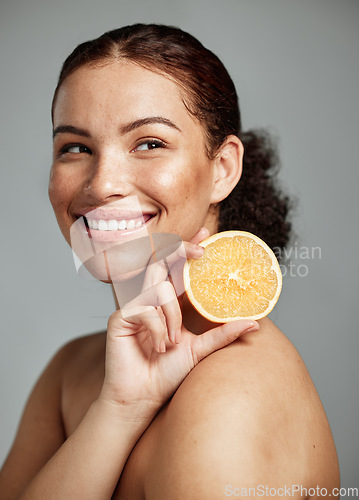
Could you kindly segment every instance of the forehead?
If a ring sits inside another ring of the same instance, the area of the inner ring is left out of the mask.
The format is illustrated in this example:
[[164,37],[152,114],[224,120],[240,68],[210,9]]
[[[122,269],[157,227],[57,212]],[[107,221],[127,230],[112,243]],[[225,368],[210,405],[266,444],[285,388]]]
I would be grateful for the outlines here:
[[83,66],[67,77],[59,89],[54,108],[54,124],[78,117],[90,120],[97,118],[104,117],[109,120],[121,121],[121,118],[134,119],[149,115],[163,115],[170,119],[175,117],[184,126],[189,124],[201,127],[198,121],[188,112],[183,100],[183,92],[177,83],[165,75],[147,69],[133,63],[122,61],[113,61],[94,65]]

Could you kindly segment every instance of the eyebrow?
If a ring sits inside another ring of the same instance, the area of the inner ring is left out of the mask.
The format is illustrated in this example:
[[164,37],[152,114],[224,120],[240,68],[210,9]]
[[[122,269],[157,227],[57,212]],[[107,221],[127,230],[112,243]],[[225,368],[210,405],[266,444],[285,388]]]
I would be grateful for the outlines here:
[[159,116],[152,116],[136,120],[130,123],[125,125],[120,128],[120,132],[123,134],[129,133],[137,128],[147,125],[152,124],[162,124],[172,128],[180,132],[182,132],[180,128],[174,123],[170,120],[166,118]]
[[[121,134],[127,134],[136,129],[146,125],[153,124],[162,124],[172,128],[180,132],[183,132],[177,125],[170,120],[164,117],[158,116],[152,116],[150,117],[142,118],[134,121],[128,124],[122,126],[120,129]],[[90,133],[84,129],[77,127],[69,125],[60,125],[55,128],[52,135],[54,140],[56,135],[63,133],[75,134],[84,137],[90,137]]]
[[78,135],[84,137],[90,137],[90,133],[85,130],[78,127],[73,126],[69,125],[60,125],[53,130],[53,134],[52,135],[54,139],[56,135],[57,135],[61,133],[68,133]]

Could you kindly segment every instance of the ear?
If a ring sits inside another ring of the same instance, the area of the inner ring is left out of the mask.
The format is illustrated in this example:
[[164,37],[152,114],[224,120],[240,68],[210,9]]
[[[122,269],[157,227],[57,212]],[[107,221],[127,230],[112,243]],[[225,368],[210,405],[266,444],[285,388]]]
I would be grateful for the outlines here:
[[220,202],[227,197],[237,184],[241,176],[242,172],[243,157],[244,151],[243,145],[239,138],[233,135],[229,135],[226,139],[216,156],[214,160],[214,166],[213,189],[211,199],[212,204]]

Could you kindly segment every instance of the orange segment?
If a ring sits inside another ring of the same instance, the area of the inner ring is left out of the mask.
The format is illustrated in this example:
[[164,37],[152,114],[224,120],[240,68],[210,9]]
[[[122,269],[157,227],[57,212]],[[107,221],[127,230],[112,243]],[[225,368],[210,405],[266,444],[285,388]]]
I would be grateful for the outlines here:
[[267,315],[272,310],[278,299],[282,288],[282,276],[279,264],[273,252],[266,243],[256,236],[250,233],[242,231],[226,231],[211,236],[199,244],[205,248],[205,255],[200,259],[189,259],[186,263],[184,269],[184,281],[186,293],[193,306],[205,317],[214,322],[226,322],[242,318],[259,319]]

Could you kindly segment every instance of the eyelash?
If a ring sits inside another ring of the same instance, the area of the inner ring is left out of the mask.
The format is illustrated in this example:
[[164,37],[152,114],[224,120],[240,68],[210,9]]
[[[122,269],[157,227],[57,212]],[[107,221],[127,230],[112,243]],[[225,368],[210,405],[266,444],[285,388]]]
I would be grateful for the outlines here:
[[87,147],[81,144],[77,143],[69,143],[71,144],[67,144],[60,149],[60,155],[68,153],[71,154],[69,151],[71,148],[75,148],[76,147],[85,149],[87,151],[80,151],[80,153],[75,153],[73,154],[87,153],[91,154],[91,150]]
[[141,146],[146,145],[154,145],[157,147],[151,148],[148,149],[151,150],[159,148],[164,148],[168,145],[165,142],[158,139],[148,139],[146,140],[141,142],[135,147],[133,151],[146,151],[137,149],[138,148]]
[[[158,139],[148,139],[141,142],[133,149],[134,152],[139,151],[149,151],[160,148],[166,148],[167,144],[163,141]],[[88,147],[78,143],[70,143],[65,145],[60,149],[59,153],[60,155],[67,154],[79,154],[83,153],[92,154],[91,150]],[[136,149],[144,145],[151,145],[156,146],[146,150],[144,149]],[[73,153],[69,151],[72,148],[76,148],[80,148],[79,153]]]

